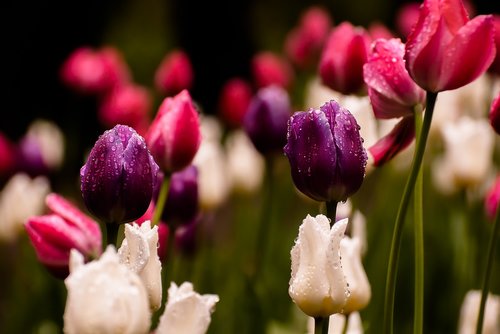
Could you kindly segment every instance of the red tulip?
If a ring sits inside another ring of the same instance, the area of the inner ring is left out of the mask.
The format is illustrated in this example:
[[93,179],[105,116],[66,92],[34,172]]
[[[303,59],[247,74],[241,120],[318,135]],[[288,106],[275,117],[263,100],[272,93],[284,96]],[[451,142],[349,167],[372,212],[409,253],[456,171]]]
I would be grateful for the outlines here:
[[226,82],[222,88],[219,100],[219,113],[222,119],[231,127],[240,127],[242,123],[247,110],[253,95],[252,89],[250,84],[244,80],[239,78],[233,78]]
[[286,88],[290,86],[293,80],[293,73],[290,65],[281,57],[271,52],[261,52],[254,56],[252,60],[252,67],[253,77],[257,88],[263,88],[274,84]]
[[169,96],[177,94],[185,89],[190,89],[192,85],[194,76],[191,62],[188,55],[183,51],[179,50],[175,50],[165,56],[155,74],[155,84],[157,89],[164,94]]

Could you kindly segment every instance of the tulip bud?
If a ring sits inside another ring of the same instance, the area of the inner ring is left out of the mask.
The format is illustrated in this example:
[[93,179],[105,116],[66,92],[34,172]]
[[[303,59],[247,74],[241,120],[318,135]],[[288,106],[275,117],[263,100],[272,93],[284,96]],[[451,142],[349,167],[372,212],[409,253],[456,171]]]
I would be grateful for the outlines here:
[[499,92],[496,97],[493,101],[490,108],[489,117],[490,123],[493,128],[497,134],[500,134],[500,92]]
[[70,250],[74,248],[80,252],[86,261],[90,260],[97,257],[101,254],[101,232],[98,224],[79,210],[72,204],[59,195],[53,193],[46,197],[46,205],[51,210],[51,215],[37,216],[30,217],[25,225],[26,229],[39,260],[54,275],[59,278],[65,278],[69,272],[69,264]]
[[155,74],[155,84],[157,89],[162,93],[169,96],[178,94],[183,90],[191,88],[194,76],[191,62],[187,53],[181,50],[175,50],[165,56]]
[[293,74],[291,66],[286,61],[286,60],[271,52],[261,52],[254,56],[252,60],[252,72],[255,83],[258,88],[263,88],[272,85],[276,85],[287,89],[291,84],[293,80]]
[[152,311],[160,309],[162,296],[161,271],[161,263],[157,252],[159,237],[158,230],[158,226],[151,227],[150,221],[147,221],[140,225],[134,224],[125,224],[125,237],[118,251],[118,255],[121,263],[125,264],[130,270],[139,275],[146,288],[150,305]]
[[340,243],[343,237],[347,224],[347,219],[340,220],[330,228],[330,223],[327,217],[323,215],[319,215],[314,218],[309,215],[304,219],[299,229],[299,234],[291,251],[291,278],[289,284],[289,295],[297,306],[306,314],[312,317],[327,317],[334,313],[342,313],[349,295],[349,291],[342,267],[340,253]]
[[485,202],[484,204],[486,216],[491,220],[493,220],[497,214],[498,206],[500,202],[500,176],[497,176],[495,180],[491,186],[490,187],[485,197]]
[[248,83],[242,79],[234,78],[224,84],[222,88],[220,97],[219,98],[219,113],[221,117],[229,126],[234,128],[242,126],[243,121],[252,97],[252,89],[249,83]]
[[180,170],[188,166],[194,157],[200,145],[201,141],[199,118],[190,95],[188,91],[184,90],[173,98],[166,98],[162,103],[157,114],[150,127],[146,135],[146,141],[151,152],[163,172],[170,173]]
[[292,176],[295,186],[302,192],[313,199],[319,201],[332,201],[339,202],[345,200],[359,189],[364,178],[367,156],[359,130],[359,126],[351,113],[333,100],[323,105],[319,110],[310,109],[306,112],[297,112],[290,118],[288,128],[288,140],[284,150],[290,162]]
[[163,315],[161,316],[159,324],[155,332],[157,334],[174,334],[178,333],[193,334],[201,334],[206,332],[211,321],[211,314],[214,310],[215,305],[219,300],[219,296],[209,294],[201,295],[194,291],[192,283],[188,282],[184,282],[178,287],[173,281],[168,291],[168,300]]
[[171,225],[176,226],[188,222],[194,218],[198,212],[198,206],[199,202],[198,197],[198,170],[196,166],[191,165],[182,170],[174,173],[173,173],[170,179],[168,195],[161,219]]
[[125,84],[114,89],[102,99],[99,109],[98,114],[100,122],[107,127],[112,127],[118,124],[127,125],[134,128],[138,132],[143,125],[148,122],[148,117],[152,103],[150,93],[146,88],[133,84]]
[[484,73],[493,61],[495,54],[493,16],[489,15],[479,15],[470,21],[462,1],[447,2],[438,0],[425,0],[420,9],[419,18],[407,41],[405,53],[406,67],[410,75],[418,85],[427,91],[434,92],[456,89],[471,82]]
[[264,155],[280,152],[286,142],[287,121],[291,114],[291,108],[290,101],[287,91],[278,86],[270,86],[259,90],[252,100],[244,120],[244,128],[257,150]]
[[370,38],[366,31],[362,28],[355,28],[348,22],[344,22],[333,29],[323,50],[321,57],[319,68],[319,72],[323,83],[332,89],[343,94],[350,94],[359,92],[363,87],[363,65],[367,60],[369,49]]
[[125,265],[121,264],[113,246],[109,246],[99,259],[84,265],[82,255],[75,250],[71,250],[70,267],[70,275],[64,280],[68,291],[64,315],[64,333],[71,334],[86,334],[96,333],[109,334],[120,333],[124,334],[149,333],[151,317],[146,289],[138,275],[128,269]]
[[113,129],[105,131],[99,138],[90,153],[87,162],[80,170],[82,195],[85,203],[90,212],[107,223],[125,223],[136,219],[142,216],[149,206],[152,197],[154,184],[159,169],[153,158],[146,147],[144,139],[131,128],[123,125],[117,125]]
[[45,197],[50,193],[50,184],[48,179],[42,175],[32,179],[27,175],[22,173],[18,173],[11,177],[0,193],[0,241],[13,241],[22,230],[28,217],[42,214],[44,210],[44,203]]
[[198,247],[198,232],[200,223],[200,219],[195,218],[190,222],[186,223],[178,227],[175,231],[175,243],[176,249],[180,250],[183,255],[190,256],[194,255]]

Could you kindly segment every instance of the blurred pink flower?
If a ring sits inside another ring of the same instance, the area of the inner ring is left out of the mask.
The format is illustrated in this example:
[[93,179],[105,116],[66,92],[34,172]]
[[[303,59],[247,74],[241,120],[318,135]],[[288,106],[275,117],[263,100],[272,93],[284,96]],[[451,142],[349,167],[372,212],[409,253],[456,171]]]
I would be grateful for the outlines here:
[[485,206],[485,212],[488,218],[490,219],[494,219],[496,215],[498,207],[500,200],[500,175],[497,177],[494,182],[489,189],[486,195],[484,204]]
[[410,2],[401,6],[398,10],[396,14],[396,20],[395,24],[398,32],[405,41],[413,29],[413,26],[417,23],[419,15],[420,3],[418,2]]
[[491,125],[497,134],[500,134],[500,91],[492,102],[489,114],[489,118],[490,122]]
[[232,78],[225,83],[221,90],[218,103],[219,103],[219,114],[228,126],[235,128],[242,126],[243,120],[253,95],[252,88],[248,82],[240,78]]
[[252,68],[253,78],[258,89],[259,88],[267,87],[274,84],[286,88],[290,86],[293,80],[293,72],[289,63],[283,58],[269,51],[264,51],[255,55],[252,60]]
[[157,89],[162,93],[169,96],[175,95],[185,89],[190,89],[192,86],[194,75],[191,62],[187,53],[181,50],[175,50],[165,55],[155,74],[155,84]]

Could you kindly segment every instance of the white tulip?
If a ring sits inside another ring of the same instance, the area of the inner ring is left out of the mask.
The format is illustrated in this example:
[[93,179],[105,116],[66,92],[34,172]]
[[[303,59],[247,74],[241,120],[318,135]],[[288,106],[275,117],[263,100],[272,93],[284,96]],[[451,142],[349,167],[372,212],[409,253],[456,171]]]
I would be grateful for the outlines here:
[[258,190],[261,186],[263,180],[265,168],[265,162],[263,156],[258,152],[246,133],[241,130],[238,130],[231,133],[226,140],[226,149],[228,161],[228,167],[229,175],[233,189],[240,192],[247,193],[252,193]]
[[161,307],[162,294],[161,273],[161,262],[159,258],[157,250],[158,246],[158,226],[151,227],[150,221],[146,221],[140,225],[134,223],[125,225],[125,237],[119,250],[118,254],[121,263],[125,264],[130,270],[139,275],[147,291],[151,309],[156,310]]
[[289,284],[289,295],[298,307],[306,314],[313,317],[325,317],[335,313],[343,312],[349,293],[340,258],[340,243],[346,229],[347,219],[340,220],[333,225],[330,230],[330,220],[325,215],[319,215],[314,218],[309,215],[304,220],[299,229],[299,234],[291,251],[291,278]]
[[347,314],[363,309],[369,302],[371,298],[371,287],[361,261],[361,241],[357,238],[344,237],[340,243],[340,248],[342,268],[348,285],[349,293],[346,303],[344,307],[344,312]]
[[[458,331],[459,334],[471,334],[476,333],[476,328],[481,297],[481,291],[477,290],[471,290],[466,295],[461,307]],[[490,294],[488,296],[485,309],[482,334],[500,334],[500,296]]]
[[22,173],[18,173],[11,178],[4,187],[0,194],[0,240],[13,240],[20,232],[24,230],[24,224],[29,217],[42,214],[45,207],[45,197],[50,193],[50,184],[48,179],[42,175],[32,179],[27,175]]
[[71,250],[70,263],[70,275],[64,280],[68,291],[64,317],[64,333],[69,334],[84,334],[88,333],[113,334],[137,334],[148,333],[150,328],[151,316],[146,289],[138,275],[128,269],[125,265],[121,264],[113,246],[109,246],[99,259],[85,264],[82,255],[75,250]]
[[64,155],[64,136],[62,132],[56,124],[47,120],[37,119],[29,127],[26,134],[26,138],[33,138],[34,141],[39,144],[42,157],[45,164],[51,169],[55,169],[60,167],[63,161]]
[[214,310],[215,305],[219,300],[219,296],[209,294],[205,295],[201,295],[193,290],[193,285],[189,282],[185,282],[179,286],[172,282],[168,292],[168,300],[163,314],[160,319],[159,325],[155,332],[157,334],[176,334],[180,333],[187,334],[205,334],[211,321],[211,314]]

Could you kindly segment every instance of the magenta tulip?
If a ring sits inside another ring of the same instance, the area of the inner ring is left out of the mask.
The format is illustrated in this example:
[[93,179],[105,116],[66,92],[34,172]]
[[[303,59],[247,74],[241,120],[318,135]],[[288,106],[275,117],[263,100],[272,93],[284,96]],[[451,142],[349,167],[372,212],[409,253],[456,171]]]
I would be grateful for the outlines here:
[[175,95],[186,89],[190,89],[192,85],[194,76],[192,65],[190,60],[188,54],[181,50],[174,50],[165,56],[155,74],[155,84],[157,89],[162,93],[169,96]]

